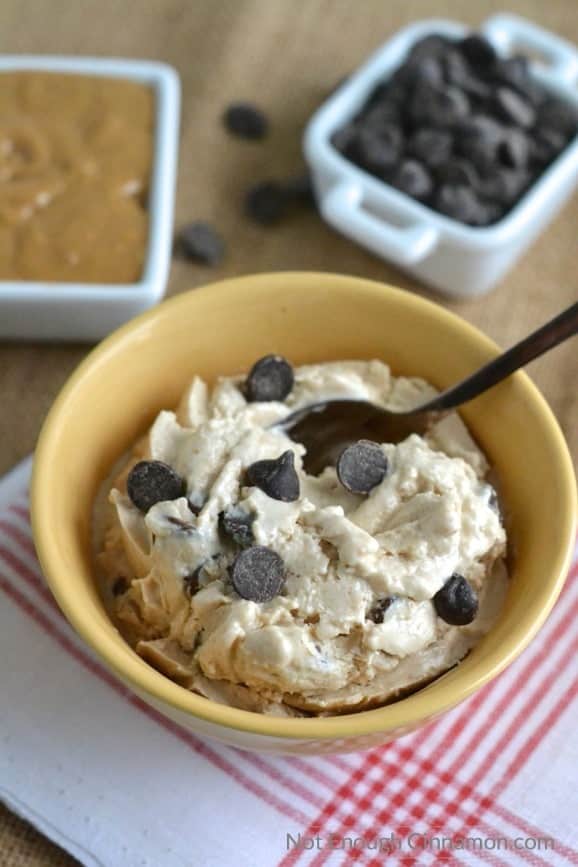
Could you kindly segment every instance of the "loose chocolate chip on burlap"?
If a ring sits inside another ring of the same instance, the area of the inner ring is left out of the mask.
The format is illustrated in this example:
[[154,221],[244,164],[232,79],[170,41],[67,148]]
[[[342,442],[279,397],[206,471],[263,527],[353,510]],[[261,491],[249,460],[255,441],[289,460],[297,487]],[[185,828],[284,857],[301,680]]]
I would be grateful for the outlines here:
[[215,228],[206,222],[196,221],[182,228],[178,237],[178,247],[186,257],[196,262],[212,266],[216,265],[222,261],[225,251],[224,241]]
[[267,226],[278,223],[286,214],[290,204],[290,200],[281,183],[273,180],[260,182],[249,189],[245,196],[244,204],[245,214],[252,220],[260,225]]
[[230,104],[223,115],[223,120],[226,127],[229,132],[238,137],[253,140],[259,140],[264,138],[268,134],[269,124],[267,118],[263,111],[253,104],[244,102]]
[[448,160],[451,154],[453,146],[453,136],[447,131],[424,127],[413,134],[409,139],[407,143],[407,153],[418,159],[430,168],[434,168]]

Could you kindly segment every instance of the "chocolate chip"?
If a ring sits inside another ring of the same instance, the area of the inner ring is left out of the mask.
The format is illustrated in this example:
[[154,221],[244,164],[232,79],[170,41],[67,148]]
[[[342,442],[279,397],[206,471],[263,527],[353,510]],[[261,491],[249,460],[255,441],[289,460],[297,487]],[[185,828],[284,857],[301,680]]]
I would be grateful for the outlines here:
[[492,69],[494,79],[515,90],[531,102],[534,107],[538,106],[544,99],[545,94],[542,87],[530,76],[528,59],[523,56],[518,55],[497,60]]
[[234,589],[242,598],[258,602],[265,602],[271,600],[280,593],[283,588],[285,580],[285,568],[282,558],[272,549],[262,546],[254,546],[243,551],[237,556],[231,568],[231,578]]
[[167,517],[167,521],[183,532],[189,532],[195,530],[195,525],[178,517],[169,515]]
[[462,119],[468,114],[470,106],[467,96],[459,89],[454,86],[436,86],[422,82],[416,87],[410,104],[409,113],[416,126],[427,124],[437,127],[449,127]]
[[337,475],[342,485],[351,492],[361,494],[368,493],[383,481],[387,473],[388,463],[382,448],[377,443],[367,440],[361,440],[347,447],[341,454],[337,463]]
[[181,230],[178,237],[178,247],[187,258],[200,263],[213,266],[218,264],[223,258],[225,250],[224,240],[210,224],[203,222],[193,222]]
[[492,66],[496,58],[496,53],[491,43],[484,37],[479,34],[473,33],[462,39],[458,44],[459,49],[468,62],[476,69],[486,69]]
[[519,198],[529,181],[529,176],[526,172],[513,169],[508,169],[504,168],[490,173],[481,178],[479,184],[480,193],[485,197],[495,201],[503,205],[513,205]]
[[478,175],[473,165],[465,159],[459,159],[455,158],[439,166],[436,171],[436,177],[441,184],[460,185],[470,186],[474,190],[478,183]]
[[368,98],[363,109],[366,110],[370,109],[375,105],[384,101],[387,97],[389,93],[391,84],[391,80],[385,80],[387,81],[382,81],[376,84]]
[[408,90],[412,89],[419,81],[428,82],[434,85],[442,85],[444,76],[442,64],[438,58],[434,56],[426,56],[424,57],[411,57],[395,71],[390,80],[390,87]]
[[468,158],[478,171],[484,171],[492,169],[497,158],[497,149],[503,138],[503,127],[494,119],[486,115],[478,114],[465,119],[456,127],[455,148],[458,153]]
[[369,128],[377,132],[386,127],[392,125],[399,128],[400,124],[400,105],[387,97],[385,101],[377,103],[370,107],[366,107],[357,115],[356,122],[360,127]]
[[249,189],[245,197],[244,207],[246,215],[256,223],[266,226],[280,222],[287,212],[290,204],[289,199],[281,183],[271,180],[258,183]]
[[561,133],[553,129],[536,128],[533,132],[532,138],[530,140],[530,160],[538,166],[542,167],[550,163],[564,149],[566,142],[565,136]]
[[529,102],[517,92],[510,88],[504,87],[499,87],[496,91],[494,97],[494,106],[498,115],[502,117],[508,122],[525,128],[529,128],[533,125],[536,118],[536,114],[535,110]]
[[206,501],[204,495],[199,492],[194,492],[189,495],[187,502],[190,510],[195,516],[199,514],[204,506]]
[[186,483],[169,465],[161,461],[154,460],[138,462],[131,470],[127,479],[127,493],[134,505],[141,511],[145,513],[158,502],[174,500],[186,495]]
[[482,113],[477,113],[460,121],[455,130],[457,144],[461,146],[466,146],[477,140],[483,140],[495,146],[501,141],[503,133],[503,125],[494,118]]
[[359,132],[357,127],[353,124],[349,124],[334,132],[331,138],[331,142],[336,149],[341,153],[347,155],[354,143]]
[[186,574],[183,578],[183,584],[185,591],[189,596],[193,596],[198,592],[200,585],[200,579],[203,568],[203,563],[194,569],[191,573]]
[[432,34],[418,40],[412,47],[409,53],[409,57],[415,59],[426,57],[435,57],[444,54],[453,43],[451,39],[445,36],[438,34]]
[[464,185],[444,184],[437,189],[434,203],[436,208],[443,214],[461,222],[474,225],[483,225],[487,220],[485,207],[476,194],[470,187]]
[[250,465],[247,469],[247,477],[249,484],[256,486],[266,494],[273,499],[285,502],[294,502],[299,498],[300,492],[299,480],[294,465],[294,452],[288,449],[279,458],[271,460],[260,460]]
[[498,146],[497,153],[499,160],[507,167],[518,169],[524,168],[528,162],[530,150],[530,143],[527,135],[521,130],[515,128],[511,128],[504,131],[503,139]]
[[445,80],[450,84],[458,87],[468,94],[480,100],[485,99],[490,95],[491,91],[489,85],[476,76],[462,55],[459,51],[450,51],[443,59],[443,68]]
[[254,516],[239,509],[232,509],[220,512],[218,521],[220,530],[235,543],[243,548],[247,548],[254,544],[254,538],[252,527]]
[[390,181],[392,185],[416,199],[425,199],[430,195],[433,189],[433,182],[431,176],[424,165],[415,160],[407,159],[400,163],[390,177]]
[[408,141],[407,148],[408,153],[422,162],[430,168],[433,168],[448,160],[452,151],[453,143],[453,136],[447,131],[424,127],[414,133]]
[[129,585],[127,580],[123,577],[118,577],[114,582],[112,586],[112,592],[113,596],[117,597],[124,594],[128,589]]
[[444,78],[443,66],[439,58],[430,56],[422,59],[416,64],[413,79],[414,84],[420,81],[424,81],[434,85],[442,85]]
[[399,157],[401,150],[401,134],[399,129],[391,125],[384,128],[378,132],[372,129],[364,128],[360,130],[353,145],[353,151],[359,163],[370,172],[380,175],[387,174]]
[[538,112],[537,123],[539,126],[552,129],[568,138],[575,135],[578,130],[578,111],[574,105],[559,99],[553,98],[549,98],[540,108]]
[[367,614],[367,618],[377,625],[383,623],[385,613],[395,601],[395,597],[384,597],[377,600]]
[[226,110],[223,116],[224,123],[228,131],[234,135],[244,139],[255,140],[263,139],[267,134],[269,126],[267,118],[263,112],[253,104],[244,102],[238,102],[230,105]]
[[458,626],[470,624],[475,618],[478,610],[478,601],[476,593],[466,579],[455,572],[434,596],[432,601],[438,616],[448,624]]
[[268,355],[258,360],[252,367],[245,384],[245,394],[248,401],[253,402],[283,401],[290,393],[294,384],[293,368],[287,360],[281,356],[275,355]]

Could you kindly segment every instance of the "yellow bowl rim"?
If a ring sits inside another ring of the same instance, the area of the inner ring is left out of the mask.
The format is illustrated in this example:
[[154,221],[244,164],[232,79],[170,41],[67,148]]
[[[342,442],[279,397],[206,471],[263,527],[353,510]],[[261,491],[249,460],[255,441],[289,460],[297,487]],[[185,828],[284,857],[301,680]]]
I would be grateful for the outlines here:
[[562,589],[571,561],[575,540],[578,508],[572,460],[558,423],[544,397],[523,371],[514,374],[541,415],[555,446],[558,462],[557,475],[564,481],[559,492],[564,523],[560,530],[565,541],[549,571],[552,577],[545,585],[540,612],[525,624],[525,629],[515,631],[497,648],[493,648],[478,665],[478,676],[466,682],[443,683],[443,701],[432,703],[434,684],[400,701],[381,708],[332,717],[294,718],[272,717],[219,704],[187,690],[133,656],[115,644],[111,636],[101,633],[81,605],[76,605],[69,595],[67,576],[60,571],[49,525],[41,516],[50,513],[50,489],[45,479],[69,397],[80,385],[86,372],[135,332],[158,316],[165,316],[190,303],[192,297],[209,293],[241,292],[244,284],[264,292],[271,291],[271,281],[280,279],[299,284],[307,280],[370,295],[388,293],[403,305],[460,329],[483,349],[494,355],[501,351],[497,344],[468,322],[436,303],[411,292],[363,278],[326,272],[296,272],[288,271],[233,277],[184,292],[169,299],[129,321],[92,349],[67,380],[53,404],[42,427],[35,452],[30,497],[33,535],[40,563],[49,586],[63,612],[78,633],[122,680],[129,683],[138,691],[183,713],[225,728],[273,738],[327,740],[352,738],[400,729],[410,730],[460,703],[503,671],[526,647],[544,623]]

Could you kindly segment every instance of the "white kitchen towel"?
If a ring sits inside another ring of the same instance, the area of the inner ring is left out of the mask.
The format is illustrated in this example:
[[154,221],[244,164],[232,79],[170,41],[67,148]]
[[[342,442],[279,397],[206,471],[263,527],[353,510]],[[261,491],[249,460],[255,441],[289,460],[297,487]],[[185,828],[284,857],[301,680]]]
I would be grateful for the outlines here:
[[558,604],[539,635],[517,661],[494,682],[438,721],[385,747],[363,753],[315,758],[261,757],[199,739],[162,717],[122,687],[75,635],[56,608],[39,570],[30,534],[27,494],[31,462],[26,461],[0,483],[0,799],[84,864],[108,867],[266,867],[270,865],[413,864],[578,864],[578,571],[576,561]]

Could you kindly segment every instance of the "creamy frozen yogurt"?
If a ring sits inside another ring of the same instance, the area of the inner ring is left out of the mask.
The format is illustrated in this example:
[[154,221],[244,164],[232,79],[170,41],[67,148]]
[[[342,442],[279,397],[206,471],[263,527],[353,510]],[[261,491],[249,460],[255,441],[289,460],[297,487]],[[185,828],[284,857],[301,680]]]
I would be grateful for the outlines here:
[[343,361],[293,368],[284,360],[271,356],[259,361],[247,377],[221,378],[212,389],[196,377],[175,412],[161,411],[146,437],[137,446],[110,490],[98,560],[115,621],[140,656],[181,685],[217,701],[271,715],[334,714],[383,704],[424,684],[456,664],[492,625],[502,605],[508,579],[504,565],[506,538],[492,486],[487,482],[488,464],[456,413],[437,424],[425,438],[413,435],[397,445],[361,442],[315,478],[303,471],[303,447],[274,425],[296,409],[326,398],[356,398],[393,408],[407,408],[436,393],[424,380],[393,376],[381,361]]

